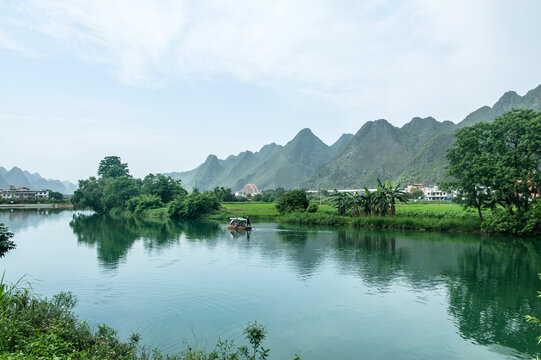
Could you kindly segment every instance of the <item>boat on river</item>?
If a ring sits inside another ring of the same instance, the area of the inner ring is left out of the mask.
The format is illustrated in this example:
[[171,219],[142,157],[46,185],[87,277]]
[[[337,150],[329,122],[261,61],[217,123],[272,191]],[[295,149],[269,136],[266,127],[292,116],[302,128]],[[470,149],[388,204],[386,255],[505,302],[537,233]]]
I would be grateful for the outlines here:
[[236,231],[251,230],[252,228],[251,223],[249,219],[241,218],[230,218],[230,223],[225,227],[229,230],[238,230]]

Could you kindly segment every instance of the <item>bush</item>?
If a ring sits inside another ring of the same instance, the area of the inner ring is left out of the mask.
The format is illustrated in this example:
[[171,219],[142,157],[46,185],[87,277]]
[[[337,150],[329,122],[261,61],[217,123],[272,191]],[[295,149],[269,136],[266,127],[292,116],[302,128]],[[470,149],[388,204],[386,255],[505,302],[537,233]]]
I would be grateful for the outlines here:
[[483,232],[492,233],[501,233],[528,236],[541,236],[541,200],[536,200],[525,213],[516,213],[512,214],[508,211],[501,209],[495,209],[492,214],[486,217],[482,225]]
[[9,240],[13,237],[13,233],[9,232],[7,227],[5,227],[3,223],[0,223],[0,257],[2,257],[10,250],[15,248],[16,244],[11,240]]
[[312,203],[307,207],[306,212],[311,213],[316,213],[318,210],[318,205],[314,203]]
[[163,207],[164,205],[159,195],[141,195],[136,197],[132,198],[127,201],[126,206],[127,210],[139,215],[144,211],[153,209],[157,209]]
[[305,190],[293,190],[285,193],[280,199],[276,207],[279,213],[283,214],[296,211],[305,211],[309,204],[306,194]]
[[190,218],[198,218],[205,214],[209,213],[220,208],[220,203],[214,194],[210,192],[196,193],[194,192],[185,197],[180,197],[171,202],[168,207],[168,213],[171,217]]

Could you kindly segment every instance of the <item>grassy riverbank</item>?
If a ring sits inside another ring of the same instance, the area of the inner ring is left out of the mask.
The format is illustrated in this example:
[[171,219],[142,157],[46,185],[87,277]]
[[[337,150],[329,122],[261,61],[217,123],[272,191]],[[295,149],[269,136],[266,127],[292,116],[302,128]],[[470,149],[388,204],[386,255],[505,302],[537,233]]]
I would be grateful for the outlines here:
[[312,225],[339,226],[366,228],[395,229],[427,230],[473,232],[481,231],[481,224],[476,214],[471,211],[466,211],[458,205],[454,204],[412,204],[398,205],[396,216],[392,217],[370,216],[365,217],[339,216],[334,208],[328,205],[320,205],[317,213],[297,212],[281,216],[276,209],[275,204],[269,203],[224,203],[220,211],[205,218],[217,220],[226,220],[230,217],[242,217],[249,215],[252,220],[267,220],[279,222]]
[[[297,212],[284,215],[279,214],[274,203],[250,202],[227,202],[221,204],[220,210],[206,215],[202,219],[223,222],[227,221],[232,217],[244,217],[249,216],[252,221],[269,221],[296,224],[351,227],[364,228],[393,229],[424,230],[464,232],[481,232],[481,223],[476,213],[470,210],[465,210],[457,204],[443,203],[438,204],[430,203],[413,203],[397,205],[395,216],[364,216],[356,217],[349,215],[339,216],[336,209],[328,205],[319,205],[317,213]],[[137,216],[146,218],[169,218],[166,207],[146,210]],[[134,216],[132,212],[120,210],[115,214],[126,216]]]

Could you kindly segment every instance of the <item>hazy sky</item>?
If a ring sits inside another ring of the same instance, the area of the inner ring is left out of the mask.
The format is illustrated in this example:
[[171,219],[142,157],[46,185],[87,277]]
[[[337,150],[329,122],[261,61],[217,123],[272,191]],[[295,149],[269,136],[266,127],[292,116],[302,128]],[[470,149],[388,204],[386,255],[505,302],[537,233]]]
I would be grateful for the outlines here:
[[492,105],[508,89],[522,94],[541,83],[541,54],[540,1],[456,0],[279,1],[251,0],[228,1],[72,0],[0,0],[0,165],[9,168],[15,165],[49,178],[75,180],[95,174],[99,160],[110,154],[120,155],[137,177],[147,173],[189,170],[204,161],[209,152],[221,158],[246,150],[256,151],[269,142],[284,144],[303,128],[310,127],[324,142],[332,143],[344,132],[355,133],[366,121],[384,118],[399,127],[416,115],[457,122],[482,105]]

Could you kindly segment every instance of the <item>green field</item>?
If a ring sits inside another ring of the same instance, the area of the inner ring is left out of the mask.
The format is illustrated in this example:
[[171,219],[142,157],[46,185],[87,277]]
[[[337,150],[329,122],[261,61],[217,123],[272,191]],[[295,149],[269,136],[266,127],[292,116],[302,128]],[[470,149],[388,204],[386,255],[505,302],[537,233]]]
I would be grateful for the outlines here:
[[329,205],[320,205],[317,213],[307,213],[301,212],[280,216],[274,203],[250,202],[233,202],[229,203],[222,203],[222,210],[205,218],[214,220],[225,221],[232,217],[244,217],[248,216],[255,221],[271,221],[312,225],[341,226],[375,228],[404,229],[419,229],[432,230],[476,232],[480,231],[480,222],[475,212],[471,210],[464,210],[460,205],[449,203],[410,203],[397,205],[396,216],[390,217],[369,216],[369,217],[338,216],[335,208]]

